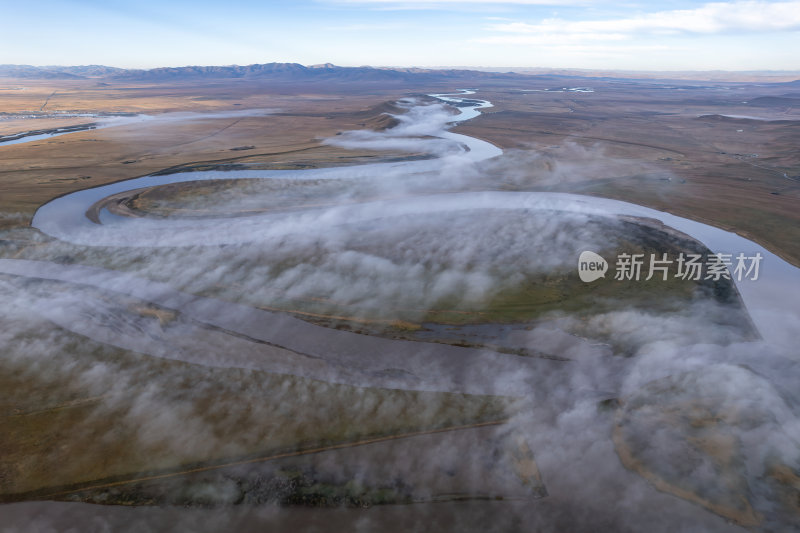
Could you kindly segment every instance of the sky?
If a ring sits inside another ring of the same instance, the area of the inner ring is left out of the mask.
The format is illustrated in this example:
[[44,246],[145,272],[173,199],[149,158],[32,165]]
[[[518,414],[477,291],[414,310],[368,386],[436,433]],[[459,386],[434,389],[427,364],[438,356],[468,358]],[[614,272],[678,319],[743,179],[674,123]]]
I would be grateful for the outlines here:
[[421,66],[525,67],[648,70],[800,70],[800,1],[741,1],[719,2],[660,1],[510,0],[300,0],[295,2],[178,0],[48,0],[34,1],[0,0],[0,64],[67,65],[98,64],[129,68],[196,65],[225,65],[292,61],[308,65],[328,62],[345,66]]

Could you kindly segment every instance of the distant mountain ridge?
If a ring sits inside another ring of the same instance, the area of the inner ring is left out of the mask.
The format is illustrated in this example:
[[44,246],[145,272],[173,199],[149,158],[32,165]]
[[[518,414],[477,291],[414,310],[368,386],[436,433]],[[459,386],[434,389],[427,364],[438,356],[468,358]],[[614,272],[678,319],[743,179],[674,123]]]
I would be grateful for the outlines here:
[[523,68],[506,71],[476,67],[472,68],[399,68],[362,66],[358,67],[343,67],[328,63],[307,66],[297,63],[268,63],[245,65],[164,67],[149,69],[127,69],[98,65],[66,66],[0,65],[0,78],[37,79],[96,79],[142,81],[174,81],[200,79],[238,79],[294,82],[317,81],[337,83],[376,82],[423,82],[459,80],[464,82],[486,80],[528,80],[534,77],[538,79],[588,79],[605,80],[620,79],[693,81],[698,83],[702,80],[720,82],[727,78],[731,81],[767,81],[773,83],[786,83],[790,88],[800,83],[790,72],[732,72],[727,74],[721,71],[695,72],[651,72],[614,71],[565,69]]
[[0,65],[0,77],[9,77],[39,79],[81,79],[95,77],[111,76],[125,71],[125,69],[98,65],[70,66],[42,66],[20,65]]
[[413,68],[343,67],[329,63],[307,66],[296,63],[265,63],[248,65],[163,67],[151,69],[126,69],[97,65],[60,67],[56,66],[0,65],[0,77],[7,77],[33,79],[77,79],[100,78],[142,81],[165,81],[172,80],[208,78],[229,79],[267,79],[293,81],[311,80],[350,81],[426,81],[440,79],[448,79],[529,78],[524,74],[489,72],[452,69],[440,70]]

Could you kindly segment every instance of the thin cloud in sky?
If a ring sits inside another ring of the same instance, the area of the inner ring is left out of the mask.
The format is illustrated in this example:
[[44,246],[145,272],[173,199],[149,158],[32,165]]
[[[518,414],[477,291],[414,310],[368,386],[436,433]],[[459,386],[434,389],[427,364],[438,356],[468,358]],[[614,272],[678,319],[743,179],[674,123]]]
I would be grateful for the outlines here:
[[599,3],[595,0],[409,0],[405,1],[393,0],[317,0],[319,4],[324,4],[355,7],[361,7],[367,9],[383,11],[420,11],[429,10],[452,11],[456,10],[469,11],[503,11],[514,8],[575,7],[588,6]]
[[641,4],[627,12],[621,3],[594,5],[600,9],[582,10],[569,9],[557,15],[518,10],[513,20],[485,20],[481,30],[472,36],[470,42],[490,46],[486,49],[528,62],[605,66],[612,65],[616,68],[644,68],[650,64],[662,69],[796,69],[798,64],[791,43],[800,39],[800,1],[733,0],[728,2],[712,2],[692,5],[660,3]]
[[[602,20],[583,20],[545,19],[538,23],[513,22],[489,25],[487,29],[496,32],[521,35],[552,36],[569,36],[574,39],[599,40],[623,40],[626,35],[641,34],[664,35],[688,33],[701,34],[710,34],[730,32],[770,32],[800,30],[800,1],[782,2],[745,1],[710,3],[697,8],[645,13],[630,17]],[[531,41],[523,38],[498,36],[487,38],[482,42],[495,42],[518,43]]]
[[594,3],[595,0],[413,0],[404,2],[397,0],[323,0],[327,3],[350,4],[394,4],[400,7],[412,5],[421,5],[474,4],[497,5],[504,4],[551,6],[576,5],[584,5]]
[[[285,60],[308,64],[331,62],[346,65],[411,65],[560,66],[594,68],[797,70],[800,66],[797,51],[800,34],[800,0],[711,0],[696,2],[689,0],[620,0],[601,2],[597,0],[302,0],[287,3],[276,0],[250,0],[224,5],[212,0],[47,0],[48,10],[33,2],[8,2],[2,13],[7,20],[37,20],[35,25],[7,24],[0,33],[0,64],[103,64],[141,68],[195,64],[246,64]],[[92,39],[75,39],[74,26],[92,27]]]
[[510,44],[531,45],[531,44],[552,46],[564,44],[577,43],[588,41],[626,41],[630,39],[630,35],[615,33],[562,33],[538,33],[534,35],[509,35],[493,36],[474,39],[474,42],[488,44]]

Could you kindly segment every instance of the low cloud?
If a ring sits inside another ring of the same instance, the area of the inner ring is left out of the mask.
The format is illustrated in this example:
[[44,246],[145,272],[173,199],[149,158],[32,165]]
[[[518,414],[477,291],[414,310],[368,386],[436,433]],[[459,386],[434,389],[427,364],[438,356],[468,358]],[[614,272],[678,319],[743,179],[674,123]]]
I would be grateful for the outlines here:
[[395,126],[384,131],[362,130],[345,131],[340,135],[324,140],[326,144],[352,149],[385,150],[394,150],[413,153],[427,153],[441,156],[450,153],[458,153],[460,149],[457,143],[439,138],[431,138],[441,133],[453,118],[451,109],[442,104],[422,104],[418,99],[404,99],[397,104],[407,112],[392,115],[399,123]]
[[[198,227],[196,234],[174,237],[175,248],[100,248],[52,241],[28,250],[25,258],[47,260],[57,257],[126,271],[193,293],[218,294],[254,306],[275,299],[317,299],[363,308],[416,307],[422,315],[444,297],[453,298],[457,307],[480,304],[501,288],[513,288],[525,274],[572,269],[580,251],[614,243],[605,232],[598,234],[586,213],[498,205],[496,196],[481,193],[457,195],[453,191],[496,187],[499,179],[520,187],[558,184],[574,179],[639,171],[638,164],[608,156],[599,149],[567,143],[545,154],[521,151],[475,165],[459,150],[414,176],[394,167],[352,168],[350,178],[297,182],[262,192],[298,203],[295,210],[257,219],[232,243],[225,240],[241,229],[234,218],[176,222],[175,227]],[[488,364],[470,370],[502,391],[525,384],[524,407],[509,425],[529,441],[551,497],[486,515],[510,521],[509,530],[527,526],[538,531],[725,531],[732,526],[702,507],[655,490],[644,478],[622,467],[612,435],[618,411],[628,435],[650,444],[641,458],[659,475],[681,470],[685,457],[674,450],[703,451],[696,436],[651,426],[636,410],[603,409],[602,401],[619,401],[618,409],[637,404],[674,407],[709,406],[726,424],[720,431],[739,440],[731,463],[745,483],[745,494],[760,511],[772,512],[782,501],[764,475],[770,461],[800,469],[797,381],[798,364],[762,340],[753,341],[739,328],[719,325],[730,308],[710,300],[691,303],[671,314],[626,307],[576,316],[554,313],[516,333],[528,348],[555,352],[571,361],[545,361],[538,371],[507,372]],[[124,358],[51,326],[42,316],[100,324],[119,337],[142,338],[142,352],[161,357],[191,351],[224,367],[247,341],[220,331],[200,331],[196,324],[162,325],[155,317],[130,319],[129,303],[116,294],[65,285],[42,287],[21,278],[4,277],[0,278],[3,366],[11,373],[55,384],[65,379],[79,389],[107,397],[86,422],[106,419],[112,413],[133,432],[138,446],[178,452],[234,454],[256,442],[269,442],[270,435],[247,430],[272,417],[291,418],[283,408],[311,401],[307,390],[279,384],[285,390],[274,405],[255,401],[244,414],[240,397],[262,398],[275,390],[243,390],[235,379],[217,391],[188,365],[183,370],[161,374],[157,366],[124,364]],[[453,115],[440,105],[409,106],[409,113],[397,117],[401,124],[388,132],[351,132],[328,142],[438,152],[437,144],[426,137],[443,133]],[[703,491],[720,483],[720,474],[703,461],[684,478],[692,490]],[[399,471],[424,458],[437,465],[437,449],[422,449],[393,458]],[[366,410],[394,408],[365,395],[346,398]],[[411,520],[435,514],[421,504],[401,509]],[[378,529],[381,510],[358,518],[365,530]],[[144,509],[145,516],[192,515],[185,510]],[[197,344],[192,348],[168,336],[170,328]],[[430,529],[431,520],[421,520],[407,530]],[[319,411],[308,408],[308,419],[293,422],[312,424]],[[478,529],[461,516],[458,529]],[[372,468],[366,459],[353,462],[360,470]],[[324,198],[331,206],[302,207]],[[131,233],[149,231],[131,220]],[[216,394],[221,400],[209,407],[203,402]],[[777,327],[797,328],[788,319]],[[789,523],[772,514],[778,526]],[[52,524],[43,519],[42,532]]]

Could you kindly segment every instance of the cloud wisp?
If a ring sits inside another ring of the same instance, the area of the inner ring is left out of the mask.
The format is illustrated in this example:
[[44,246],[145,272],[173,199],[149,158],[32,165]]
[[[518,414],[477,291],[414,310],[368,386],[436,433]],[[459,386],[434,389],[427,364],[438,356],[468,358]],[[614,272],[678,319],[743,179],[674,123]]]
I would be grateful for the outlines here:
[[[68,284],[25,281],[30,265],[0,280],[1,318],[9,327],[0,332],[6,366],[15,372],[53,380],[64,372],[95,395],[111,394],[113,410],[132,398],[123,419],[142,444],[180,451],[190,443],[202,451],[236,451],[230,435],[251,443],[270,438],[240,422],[266,418],[304,397],[305,391],[288,387],[277,405],[261,404],[243,419],[234,417],[241,392],[236,389],[206,417],[201,408],[211,386],[186,387],[180,398],[171,397],[174,377],[143,371],[134,364],[124,368],[104,353],[92,362],[61,329],[49,333],[44,317],[107,343],[125,335],[128,349],[219,367],[242,368],[242,356],[263,357],[275,352],[241,336],[229,344],[224,336],[251,326],[261,343],[291,334],[255,313],[252,323],[234,313],[222,312],[220,330],[200,331],[199,317],[215,313],[212,299],[173,294],[175,290],[202,295],[223,291],[232,301],[224,309],[252,309],[275,296],[374,308],[417,305],[423,312],[455,293],[455,306],[489,300],[497,288],[512,287],[528,272],[566,272],[581,250],[616,244],[591,223],[614,202],[545,194],[496,191],[498,175],[523,186],[527,171],[547,185],[576,174],[620,173],[626,163],[576,146],[563,146],[564,164],[517,153],[476,164],[463,149],[443,157],[433,166],[376,165],[311,173],[314,179],[293,179],[287,173],[260,176],[286,180],[285,189],[264,189],[264,195],[300,199],[291,210],[260,216],[171,221],[159,246],[99,246],[96,237],[85,245],[54,241],[30,250],[28,259],[62,258],[134,274],[110,276],[105,287],[75,289]],[[523,406],[507,427],[521,432],[531,446],[551,496],[542,503],[509,507],[495,501],[489,514],[543,531],[596,531],[598,526],[619,531],[727,531],[726,509],[707,505],[722,483],[735,502],[740,495],[776,529],[791,522],[783,514],[781,490],[768,476],[776,468],[800,469],[797,381],[798,363],[765,339],[754,340],[738,328],[720,325],[729,307],[702,299],[670,313],[624,306],[592,310],[583,317],[557,312],[514,333],[525,346],[561,355],[570,361],[540,360],[506,367],[502,362],[519,356],[452,358],[449,370],[426,360],[425,342],[387,343],[362,340],[364,365],[331,353],[330,361],[355,367],[354,374],[394,369],[387,378],[347,383],[401,386],[413,373],[472,378],[481,389],[446,388],[520,394]],[[352,144],[394,142],[396,147],[442,135],[453,116],[440,106],[414,106],[394,131],[336,136]],[[152,316],[131,317],[130,308],[143,303],[112,295],[134,287],[134,276],[150,280],[136,296],[166,308],[181,298],[188,319],[162,323]],[[312,326],[296,337],[321,349],[315,360],[342,346],[325,340],[346,337],[333,329]],[[119,235],[143,240],[166,221],[117,220]],[[399,471],[424,463],[421,450],[393,457]],[[300,355],[273,353],[272,370],[285,371]],[[373,352],[390,344],[403,350],[385,353],[400,362],[394,367]],[[373,514],[359,517],[361,528],[376,530],[381,520]],[[80,265],[49,264],[58,275],[81,271]],[[775,326],[791,332],[797,322],[788,316],[775,318]],[[407,506],[402,510],[411,518],[427,516],[425,507]],[[620,458],[627,452],[644,466],[626,469]],[[353,463],[355,470],[372,468],[366,455]],[[668,495],[677,480],[683,482],[680,499]],[[195,374],[187,367],[182,379],[192,385]],[[92,414],[102,420],[109,412],[101,405]],[[176,516],[191,516],[192,510],[173,509]],[[459,530],[478,529],[458,519]],[[365,391],[355,402],[374,402]],[[323,368],[311,377],[329,379]],[[105,278],[93,270],[93,284]]]
[[741,2],[722,2],[710,3],[691,9],[669,10],[638,14],[628,17],[588,20],[549,18],[536,23],[518,21],[490,24],[486,30],[497,34],[477,39],[486,43],[542,44],[614,41],[627,41],[641,36],[706,35],[728,33],[753,33],[797,31],[800,27],[800,1],[778,2],[745,1]]

